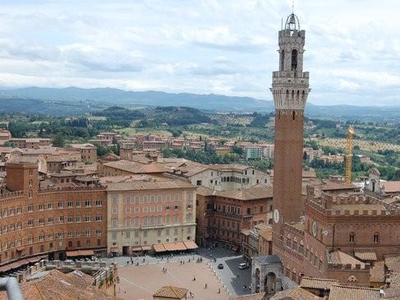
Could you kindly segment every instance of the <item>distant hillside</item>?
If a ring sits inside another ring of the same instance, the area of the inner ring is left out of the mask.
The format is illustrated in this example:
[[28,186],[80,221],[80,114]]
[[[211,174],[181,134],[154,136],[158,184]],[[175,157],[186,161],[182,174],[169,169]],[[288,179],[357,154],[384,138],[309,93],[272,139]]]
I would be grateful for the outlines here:
[[[140,108],[147,107],[152,108],[165,106],[190,107],[209,112],[260,113],[270,113],[274,111],[273,101],[260,100],[248,97],[235,97],[211,94],[203,95],[184,93],[170,93],[155,91],[138,92],[107,88],[86,89],[71,87],[61,89],[31,87],[27,88],[8,90],[0,90],[0,112],[8,112],[15,111],[20,112],[43,113],[53,115],[77,115],[85,113],[98,111],[116,105],[128,108]],[[342,106],[319,106],[308,103],[306,107],[306,116],[313,118],[318,118],[359,121],[384,122],[398,122],[400,118],[400,107],[378,107]]]

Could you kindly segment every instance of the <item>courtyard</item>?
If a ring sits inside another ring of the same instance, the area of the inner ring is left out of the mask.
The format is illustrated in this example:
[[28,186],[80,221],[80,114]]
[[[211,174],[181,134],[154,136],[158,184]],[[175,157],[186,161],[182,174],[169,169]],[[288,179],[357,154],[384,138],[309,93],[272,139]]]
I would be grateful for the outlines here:
[[[136,257],[132,259],[129,257],[117,257],[110,259],[118,263],[119,281],[117,285],[117,296],[122,299],[139,300],[144,300],[153,299],[152,296],[160,287],[168,285],[182,287],[188,289],[188,299],[219,299],[223,300],[227,299],[231,296],[249,294],[250,274],[250,268],[242,270],[238,268],[239,264],[243,262],[242,256],[227,250],[215,248],[211,250],[199,249],[197,254],[189,254],[158,257],[146,256]],[[223,269],[217,269],[218,264],[223,264]]]

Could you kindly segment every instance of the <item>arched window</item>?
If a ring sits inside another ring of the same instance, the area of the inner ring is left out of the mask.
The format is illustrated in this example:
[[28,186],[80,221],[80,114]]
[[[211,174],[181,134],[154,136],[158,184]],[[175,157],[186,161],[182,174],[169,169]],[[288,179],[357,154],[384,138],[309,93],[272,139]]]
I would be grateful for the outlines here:
[[292,53],[291,65],[291,69],[292,71],[296,71],[297,70],[298,58],[298,52],[297,50],[293,50]]
[[355,243],[355,233],[351,232],[349,235],[349,242],[351,243]]
[[375,232],[373,238],[373,242],[375,243],[379,243],[379,233],[377,232]]
[[284,69],[284,65],[285,53],[283,49],[280,53],[280,71],[283,71]]

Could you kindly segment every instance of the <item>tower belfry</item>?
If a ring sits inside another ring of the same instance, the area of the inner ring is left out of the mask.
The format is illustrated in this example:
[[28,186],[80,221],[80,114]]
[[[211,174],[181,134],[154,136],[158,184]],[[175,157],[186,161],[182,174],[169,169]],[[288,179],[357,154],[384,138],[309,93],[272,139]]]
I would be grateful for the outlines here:
[[273,244],[275,248],[282,236],[284,223],[291,222],[299,222],[304,210],[304,202],[302,198],[302,173],[304,110],[309,91],[309,72],[303,72],[303,59],[305,40],[305,31],[300,29],[300,23],[298,17],[293,13],[287,17],[284,28],[279,31],[279,71],[273,72],[271,91],[273,95],[275,108],[275,146],[273,196],[274,200],[274,239],[280,239]]

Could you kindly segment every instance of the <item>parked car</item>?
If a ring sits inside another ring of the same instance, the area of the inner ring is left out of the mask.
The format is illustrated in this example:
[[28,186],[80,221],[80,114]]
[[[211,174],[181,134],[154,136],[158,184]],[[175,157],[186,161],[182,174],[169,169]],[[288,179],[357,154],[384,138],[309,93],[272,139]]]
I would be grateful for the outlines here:
[[224,269],[224,265],[221,263],[220,264],[219,263],[217,267],[219,268],[217,269]]
[[239,265],[239,269],[246,269],[250,267],[248,263],[240,263]]

